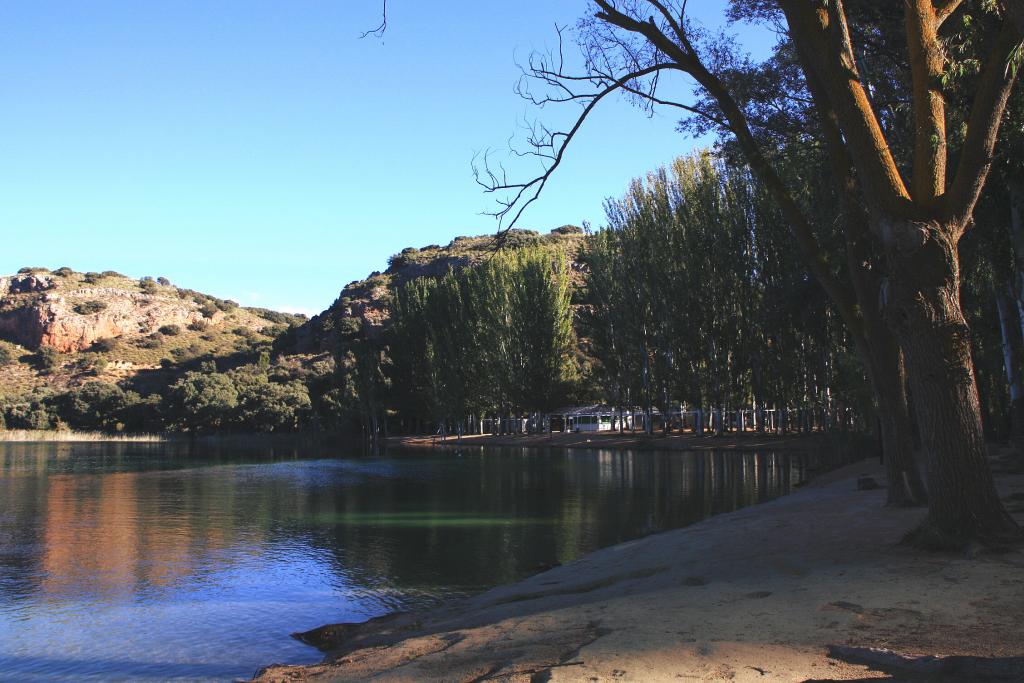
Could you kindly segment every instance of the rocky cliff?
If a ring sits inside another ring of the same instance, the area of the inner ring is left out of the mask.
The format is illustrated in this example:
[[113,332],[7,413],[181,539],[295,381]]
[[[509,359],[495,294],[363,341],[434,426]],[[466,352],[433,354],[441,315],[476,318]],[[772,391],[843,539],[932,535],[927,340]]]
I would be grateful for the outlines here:
[[205,307],[192,294],[169,285],[162,285],[110,275],[105,277],[105,286],[87,286],[88,280],[100,281],[73,273],[62,275],[38,272],[30,272],[0,279],[0,337],[29,348],[51,347],[62,353],[74,353],[87,349],[100,339],[109,338],[136,337],[150,334],[165,326],[216,325],[226,316],[214,307]]
[[41,268],[26,268],[14,275],[0,277],[0,398],[26,395],[36,391],[59,391],[91,381],[145,383],[148,390],[158,390],[186,370],[207,359],[226,369],[248,361],[263,351],[269,351],[274,340],[286,330],[305,321],[304,317],[260,309],[244,308],[231,301],[174,286],[164,278],[132,279],[109,270],[103,273],[77,273],[65,267],[51,272]]

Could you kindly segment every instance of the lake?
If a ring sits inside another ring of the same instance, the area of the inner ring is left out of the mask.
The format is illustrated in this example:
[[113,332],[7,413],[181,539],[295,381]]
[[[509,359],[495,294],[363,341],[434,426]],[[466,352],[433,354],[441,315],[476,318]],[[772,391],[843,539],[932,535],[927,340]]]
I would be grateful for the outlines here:
[[358,621],[395,610],[421,607],[519,579],[555,563],[565,563],[601,547],[687,524],[784,494],[805,477],[802,455],[776,453],[497,449],[392,452],[382,457],[360,457],[358,447],[248,447],[178,443],[110,443],[0,444],[0,680],[230,680],[247,677],[269,663],[312,663],[321,654],[288,635],[332,622]]

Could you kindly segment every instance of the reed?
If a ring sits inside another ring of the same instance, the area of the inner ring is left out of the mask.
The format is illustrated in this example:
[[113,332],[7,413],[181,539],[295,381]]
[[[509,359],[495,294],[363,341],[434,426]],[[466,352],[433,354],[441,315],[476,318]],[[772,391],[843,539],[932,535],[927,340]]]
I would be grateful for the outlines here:
[[0,430],[0,442],[161,442],[170,440],[169,436],[158,434],[109,434],[101,432],[86,432],[63,430]]

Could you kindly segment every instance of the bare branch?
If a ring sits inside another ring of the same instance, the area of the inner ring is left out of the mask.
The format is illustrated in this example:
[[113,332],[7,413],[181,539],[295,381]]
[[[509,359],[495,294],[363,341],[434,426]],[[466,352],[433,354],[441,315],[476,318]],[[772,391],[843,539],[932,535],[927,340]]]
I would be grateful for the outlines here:
[[937,22],[937,28],[942,25],[945,21],[961,4],[962,0],[939,0],[933,3],[933,4]]
[[387,28],[387,0],[382,0],[382,19],[381,23],[377,28],[363,32],[360,36],[360,40],[372,35],[379,38],[383,36]]
[[[488,162],[490,152],[483,154],[483,172],[476,162],[480,155],[474,159],[473,169],[475,181],[489,194],[506,192],[510,193],[510,198],[499,198],[497,202],[500,208],[496,211],[485,213],[498,219],[501,226],[499,234],[508,232],[518,221],[527,207],[538,199],[546,184],[562,162],[566,150],[590,114],[602,99],[633,82],[666,69],[675,69],[675,65],[659,63],[623,75],[594,93],[566,98],[585,102],[583,109],[569,130],[552,132],[539,123],[532,129],[527,141],[533,151],[527,152],[512,152],[520,156],[534,156],[546,161],[543,172],[530,180],[522,182],[511,182],[502,167],[496,174]],[[543,101],[564,101],[557,98]],[[511,217],[506,225],[505,220]]]
[[1004,111],[1017,76],[1016,72],[1008,72],[1006,65],[1011,53],[1019,42],[1019,34],[1012,22],[1005,22],[981,76],[981,80],[970,110],[967,131],[955,177],[945,199],[947,213],[965,222],[970,215],[982,189],[992,162],[993,153]]

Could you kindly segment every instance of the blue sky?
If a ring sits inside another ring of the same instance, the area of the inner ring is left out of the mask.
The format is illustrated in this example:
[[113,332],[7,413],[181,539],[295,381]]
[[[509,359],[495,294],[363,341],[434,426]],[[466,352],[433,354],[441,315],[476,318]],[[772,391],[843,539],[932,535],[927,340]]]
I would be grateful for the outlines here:
[[[256,306],[315,313],[329,305],[345,283],[386,267],[386,257],[406,247],[449,242],[454,236],[492,232],[497,225],[481,212],[494,207],[473,180],[470,167],[474,153],[489,147],[502,150],[525,116],[536,115],[512,92],[519,73],[514,61],[554,45],[556,24],[573,24],[587,5],[581,0],[490,2],[459,0],[433,3],[391,0],[389,28],[382,40],[357,36],[380,20],[377,0],[237,0],[162,2],[6,0],[0,7],[0,274],[31,265],[168,277],[177,284]],[[544,230],[568,223],[601,222],[603,199],[621,194],[631,179],[691,149],[695,143],[677,132],[672,111],[649,119],[622,99],[599,109],[574,144],[573,153],[520,226]],[[720,15],[720,2],[700,2],[700,12],[709,22]],[[763,49],[772,36],[747,30],[743,40]],[[555,123],[570,111],[540,113]]]

